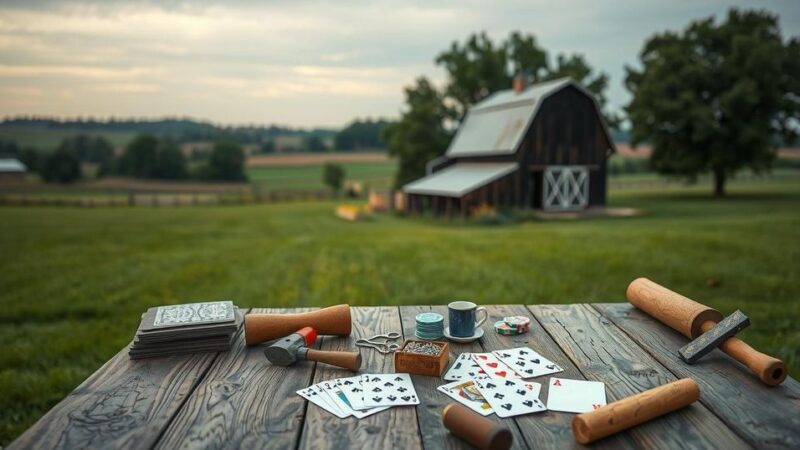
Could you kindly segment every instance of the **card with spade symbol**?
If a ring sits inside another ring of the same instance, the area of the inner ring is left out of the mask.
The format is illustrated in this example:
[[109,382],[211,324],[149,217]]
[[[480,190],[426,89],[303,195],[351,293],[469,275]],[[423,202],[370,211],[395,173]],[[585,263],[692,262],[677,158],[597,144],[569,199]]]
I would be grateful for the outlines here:
[[486,375],[485,371],[473,360],[471,353],[464,352],[459,355],[443,377],[443,379],[449,381],[470,380],[477,376]]
[[520,415],[545,411],[546,407],[538,398],[541,388],[539,383],[525,381],[517,379],[503,379],[482,377],[474,380],[475,385],[484,398],[491,406],[497,416],[503,418]]
[[503,379],[512,378],[521,378],[513,369],[499,360],[496,356],[491,353],[473,353],[472,356],[474,361],[485,371],[486,375],[492,378],[499,378]]
[[531,378],[556,373],[563,371],[561,367],[526,346],[512,349],[495,351],[491,352],[501,361],[510,367],[519,374],[521,378]]
[[336,379],[321,383],[326,391],[337,405],[339,409],[344,411],[351,415],[355,416],[358,420],[368,416],[382,411],[389,408],[387,407],[382,407],[360,410],[355,410],[352,406],[349,399],[344,391],[344,387],[358,382],[358,377],[354,377],[350,378],[344,378]]
[[472,380],[459,380],[437,387],[437,389],[476,412],[486,417],[494,412],[490,405],[479,392],[474,392],[473,389],[476,389]]
[[366,408],[371,408],[385,406],[415,405],[420,403],[416,392],[409,374],[405,373],[397,373],[393,374],[375,374],[365,375],[361,377],[364,394],[363,402]]
[[318,385],[314,385],[297,391],[295,392],[299,395],[323,409],[340,418],[346,418],[348,415],[332,405],[328,397]]

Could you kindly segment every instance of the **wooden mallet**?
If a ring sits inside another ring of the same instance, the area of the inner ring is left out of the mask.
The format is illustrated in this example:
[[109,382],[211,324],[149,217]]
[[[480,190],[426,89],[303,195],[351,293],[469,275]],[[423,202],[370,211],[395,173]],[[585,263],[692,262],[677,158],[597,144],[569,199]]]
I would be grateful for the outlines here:
[[630,283],[627,289],[627,298],[636,307],[694,341],[679,350],[680,357],[688,363],[692,363],[715,348],[719,348],[726,353],[752,370],[763,383],[773,386],[782,383],[787,375],[785,364],[780,360],[757,351],[733,335],[750,324],[749,319],[739,311],[724,320],[720,312],[687,298],[645,278],[639,278]]
[[246,345],[253,345],[287,336],[304,327],[313,327],[318,334],[346,336],[350,335],[352,327],[350,308],[346,303],[309,312],[290,314],[247,314],[244,319]]

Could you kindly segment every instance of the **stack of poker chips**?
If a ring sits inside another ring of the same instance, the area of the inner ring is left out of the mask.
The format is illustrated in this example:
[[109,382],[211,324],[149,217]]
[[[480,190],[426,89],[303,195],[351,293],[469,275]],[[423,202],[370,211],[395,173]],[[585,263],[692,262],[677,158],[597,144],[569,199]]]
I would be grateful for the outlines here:
[[495,323],[494,328],[498,334],[507,335],[518,335],[529,331],[530,323],[530,318],[523,316],[509,316],[511,317],[506,317],[502,320]]
[[421,313],[416,316],[416,328],[415,335],[418,339],[427,340],[434,340],[442,338],[444,329],[444,319],[441,314],[430,312],[425,313]]

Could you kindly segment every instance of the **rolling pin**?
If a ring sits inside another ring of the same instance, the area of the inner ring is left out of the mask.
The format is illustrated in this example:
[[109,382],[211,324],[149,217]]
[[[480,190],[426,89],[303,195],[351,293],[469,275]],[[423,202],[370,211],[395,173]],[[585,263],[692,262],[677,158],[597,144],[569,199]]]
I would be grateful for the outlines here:
[[513,438],[511,432],[507,427],[481,416],[461,404],[448,404],[443,410],[442,418],[444,425],[453,434],[461,438],[481,450],[507,450],[511,447]]
[[[701,304],[668,289],[646,278],[639,278],[630,283],[626,292],[628,300],[639,309],[689,338],[694,339],[710,329],[717,323],[722,320],[722,315],[719,311]],[[743,341],[735,337],[731,337],[720,344],[718,348],[752,370],[763,383],[772,386],[782,383],[788,374],[784,363],[778,359],[755,350]]]
[[305,327],[313,327],[318,334],[346,336],[350,334],[352,327],[350,307],[346,303],[309,312],[290,314],[247,314],[244,319],[246,345],[253,345],[287,336]]
[[700,392],[697,384],[692,378],[687,378],[663,385],[606,405],[596,410],[575,416],[572,422],[573,433],[578,443],[585,445],[608,436],[635,426],[689,405],[699,399]]

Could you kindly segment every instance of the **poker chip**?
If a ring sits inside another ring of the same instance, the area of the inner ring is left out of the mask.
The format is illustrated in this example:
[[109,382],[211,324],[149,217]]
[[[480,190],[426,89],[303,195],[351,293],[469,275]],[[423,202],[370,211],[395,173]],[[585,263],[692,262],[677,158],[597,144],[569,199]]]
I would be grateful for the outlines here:
[[429,312],[430,313],[421,313],[416,316],[416,326],[415,335],[418,339],[429,340],[433,340],[440,339],[443,335],[443,317],[441,314]]
[[511,316],[503,318],[503,320],[508,326],[513,327],[529,327],[530,323],[530,318],[523,316]]
[[529,328],[528,326],[514,327],[510,326],[503,320],[495,322],[494,327],[495,331],[499,334],[506,335],[516,335],[521,334],[527,332]]

